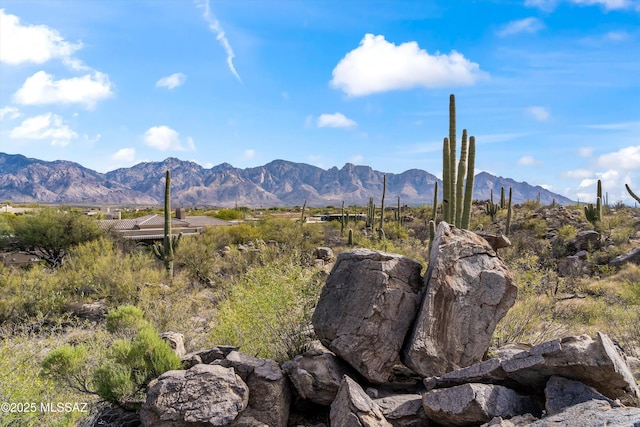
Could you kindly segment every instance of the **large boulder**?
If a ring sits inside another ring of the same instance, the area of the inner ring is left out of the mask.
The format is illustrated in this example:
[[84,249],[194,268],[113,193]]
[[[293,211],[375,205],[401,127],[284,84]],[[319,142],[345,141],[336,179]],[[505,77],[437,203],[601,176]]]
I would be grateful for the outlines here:
[[423,376],[438,375],[479,362],[488,349],[497,323],[515,302],[517,291],[514,281],[514,276],[485,239],[472,232],[455,228],[442,221],[438,227],[432,247],[429,268],[425,277],[426,292],[411,334],[403,354],[403,362],[410,368]]
[[429,425],[429,421],[423,407],[421,394],[393,394],[373,399],[373,402],[380,407],[383,414],[389,423],[394,427],[423,427]]
[[602,400],[608,402],[612,407],[616,407],[620,406],[612,400],[602,395],[593,388],[586,385],[578,381],[571,380],[557,376],[552,376],[547,383],[545,390],[545,407],[547,415],[551,415],[562,412],[565,408],[592,400]]
[[423,403],[426,414],[432,420],[440,424],[450,426],[459,426],[476,425],[489,421],[495,417],[511,417],[533,412],[540,412],[532,400],[528,397],[519,395],[513,390],[503,386],[496,385],[478,384],[473,383],[444,389],[431,390],[424,394]]
[[235,373],[233,369],[215,365],[198,364],[188,370],[176,370],[166,372],[149,384],[147,391],[147,398],[141,410],[141,419],[142,425],[151,427],[226,426],[236,419],[247,406],[249,398],[249,389],[243,380]]
[[592,387],[605,396],[611,399],[619,399],[624,404],[637,405],[640,392],[623,354],[619,352],[609,337],[599,332],[594,339],[586,335],[575,336],[548,341],[532,347],[528,350],[519,352],[506,359],[490,359],[481,363],[436,377],[426,378],[424,382],[427,389],[450,387],[471,382],[516,385],[520,389],[533,393],[538,393],[545,388],[548,380],[554,375],[578,381]]
[[345,375],[342,380],[341,385],[335,400],[331,405],[330,418],[331,426],[350,427],[393,427],[385,418],[380,407],[375,403],[371,399],[364,391],[361,386],[349,377]]
[[247,424],[248,420],[252,419],[272,427],[286,427],[289,415],[291,395],[286,377],[276,362],[272,360],[253,357],[236,351],[231,351],[226,358],[213,362],[222,366],[233,368],[236,373],[246,383],[250,390],[247,408],[243,411],[237,423],[240,423],[241,419],[246,419],[243,424]]
[[301,398],[317,404],[328,406],[334,401],[341,383],[344,375],[352,373],[350,367],[347,365],[332,352],[327,349],[319,342],[315,341],[312,349],[283,364],[282,368],[287,374],[296,391]]
[[355,249],[340,253],[324,287],[312,318],[315,333],[322,343],[352,366],[369,381],[377,384],[396,381],[398,372],[406,373],[406,368],[401,364],[399,356],[403,343],[414,319],[419,305],[422,285],[419,263],[404,256],[365,249]]
[[634,263],[640,265],[640,246],[632,249],[623,254],[620,255],[610,260],[609,264],[612,266],[620,266],[627,263]]
[[640,408],[628,407],[612,407],[607,401],[599,400],[592,400],[566,408],[562,412],[537,420],[529,415],[515,417],[509,420],[503,420],[498,417],[483,426],[504,427],[572,427],[578,426],[583,427],[598,427],[605,426],[628,427],[635,427],[640,426]]

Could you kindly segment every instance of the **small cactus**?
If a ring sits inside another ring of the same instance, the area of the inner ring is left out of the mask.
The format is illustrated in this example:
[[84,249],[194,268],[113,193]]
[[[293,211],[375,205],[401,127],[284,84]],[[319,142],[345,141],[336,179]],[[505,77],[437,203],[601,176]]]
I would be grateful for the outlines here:
[[507,208],[507,215],[505,229],[505,236],[507,236],[510,234],[510,230],[512,213],[512,189],[510,186],[509,191],[508,201]]
[[353,246],[353,229],[350,228],[348,231],[348,246]]
[[491,195],[490,200],[486,203],[485,208],[485,213],[491,217],[492,222],[495,222],[495,217],[499,210],[499,205],[493,202],[493,190],[491,190]]

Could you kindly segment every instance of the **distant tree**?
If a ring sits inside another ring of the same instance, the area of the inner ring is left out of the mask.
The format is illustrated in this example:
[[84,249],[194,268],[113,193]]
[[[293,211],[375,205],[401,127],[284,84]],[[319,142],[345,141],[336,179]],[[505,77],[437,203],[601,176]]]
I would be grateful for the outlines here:
[[77,212],[61,211],[51,208],[44,208],[31,215],[18,216],[13,223],[13,234],[6,245],[11,249],[23,251],[38,257],[45,261],[50,267],[55,268],[62,264],[69,248],[75,245],[98,238],[105,233],[99,227],[96,221],[88,216]]

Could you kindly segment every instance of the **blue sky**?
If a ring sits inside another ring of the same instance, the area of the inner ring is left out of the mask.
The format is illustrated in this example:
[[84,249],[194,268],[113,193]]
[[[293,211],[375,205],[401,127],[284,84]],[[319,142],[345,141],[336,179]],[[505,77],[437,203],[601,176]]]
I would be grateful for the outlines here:
[[225,162],[238,167],[258,166],[278,158],[327,168],[351,162],[394,173],[417,167],[440,176],[442,140],[448,134],[448,96],[456,93],[458,130],[467,129],[477,140],[476,170],[525,181],[582,201],[594,201],[596,180],[601,178],[610,201],[631,201],[624,188],[625,182],[640,192],[640,0],[349,1],[246,0],[109,0],[0,0],[0,151],[48,160],[68,159],[102,172],[146,161],[159,161],[171,156],[210,167]]

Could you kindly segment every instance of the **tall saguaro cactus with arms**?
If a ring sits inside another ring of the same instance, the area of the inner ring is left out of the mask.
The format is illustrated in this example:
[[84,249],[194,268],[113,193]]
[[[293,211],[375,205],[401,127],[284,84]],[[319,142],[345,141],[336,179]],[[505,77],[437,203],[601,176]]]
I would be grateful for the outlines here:
[[171,281],[173,278],[174,272],[173,268],[174,252],[177,247],[182,236],[182,232],[178,235],[172,235],[171,222],[170,186],[170,171],[167,169],[166,174],[165,188],[164,207],[164,238],[163,243],[157,243],[152,246],[155,255],[159,260],[163,261],[169,278]]
[[461,153],[458,165],[456,165],[456,118],[455,97],[452,93],[450,97],[449,138],[444,138],[443,147],[443,202],[444,220],[459,228],[468,229],[469,227],[473,191],[475,159],[475,137],[471,136],[467,143],[467,130],[463,130],[461,145]]

